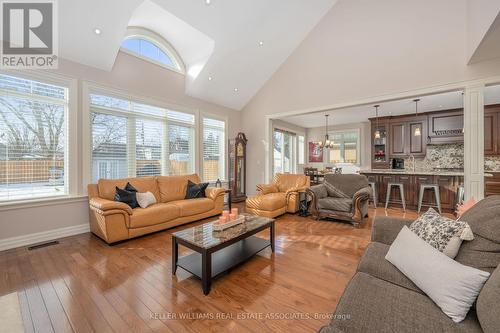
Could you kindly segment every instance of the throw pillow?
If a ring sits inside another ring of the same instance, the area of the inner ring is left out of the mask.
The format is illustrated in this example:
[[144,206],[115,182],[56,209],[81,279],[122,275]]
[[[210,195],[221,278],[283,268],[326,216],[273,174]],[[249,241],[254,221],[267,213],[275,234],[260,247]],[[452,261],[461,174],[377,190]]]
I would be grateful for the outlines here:
[[123,188],[127,191],[134,192],[138,192],[136,188],[132,185],[131,186],[130,182],[127,182],[126,186]]
[[135,208],[139,207],[139,205],[137,201],[136,192],[134,191],[129,191],[125,189],[121,189],[117,187],[115,187],[115,195],[114,200],[117,201],[125,203],[131,207],[131,208]]
[[466,222],[453,220],[442,216],[430,207],[429,210],[412,223],[409,228],[414,233],[432,246],[451,258],[453,258],[457,255],[462,242],[462,240],[472,240],[474,237],[472,231]]
[[342,191],[337,188],[333,185],[332,184],[325,181],[325,182],[322,183],[325,185],[328,195],[328,196],[332,197],[343,198],[349,198],[349,196]]
[[448,257],[431,246],[404,226],[392,244],[385,258],[396,267],[435,302],[447,316],[457,323],[462,321],[475,301],[490,274],[472,267],[463,265]]
[[209,184],[210,183],[202,183],[196,184],[188,180],[187,190],[186,194],[185,199],[204,198],[205,196],[205,191]]
[[475,199],[473,197],[468,200],[457,206],[457,215],[459,219],[465,212],[471,208],[477,203]]
[[151,205],[156,203],[156,199],[152,192],[147,191],[149,192],[141,193],[136,193],[137,201],[140,207],[142,208],[146,208]]

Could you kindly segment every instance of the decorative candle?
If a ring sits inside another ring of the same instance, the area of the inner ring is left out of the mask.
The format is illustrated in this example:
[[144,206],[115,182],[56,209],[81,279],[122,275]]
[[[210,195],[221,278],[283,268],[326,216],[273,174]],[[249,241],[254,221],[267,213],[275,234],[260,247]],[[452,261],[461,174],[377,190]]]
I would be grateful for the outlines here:
[[230,214],[231,213],[227,210],[223,210],[225,211],[222,211],[222,216],[229,216]]
[[219,221],[218,221],[220,224],[228,222],[227,221],[227,216],[220,216],[219,219]]
[[234,220],[238,217],[237,216],[236,214],[230,214],[229,217],[230,215],[230,220]]
[[238,208],[232,208],[231,210],[231,214],[233,214],[237,216],[238,216]]

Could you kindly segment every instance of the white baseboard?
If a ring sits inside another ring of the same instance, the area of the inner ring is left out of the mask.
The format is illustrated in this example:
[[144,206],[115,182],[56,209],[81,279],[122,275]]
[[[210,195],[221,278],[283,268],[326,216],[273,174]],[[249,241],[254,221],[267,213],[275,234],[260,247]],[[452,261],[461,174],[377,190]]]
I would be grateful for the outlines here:
[[87,223],[78,225],[45,231],[31,234],[13,237],[4,239],[0,239],[0,251],[2,251],[10,249],[34,244],[53,240],[78,234],[85,233],[90,231],[90,225]]

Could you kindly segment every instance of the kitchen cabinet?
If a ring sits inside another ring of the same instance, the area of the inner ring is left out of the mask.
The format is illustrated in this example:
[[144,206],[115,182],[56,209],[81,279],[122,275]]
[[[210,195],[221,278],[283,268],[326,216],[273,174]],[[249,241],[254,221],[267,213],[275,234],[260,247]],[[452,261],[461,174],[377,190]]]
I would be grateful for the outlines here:
[[500,106],[498,105],[485,107],[484,122],[484,147],[485,155],[496,156],[500,156]]
[[486,172],[492,174],[492,176],[485,177],[485,196],[498,195],[500,195],[500,172],[492,172],[488,171]]
[[[413,117],[405,121],[391,121],[390,126],[390,157],[404,157],[409,155],[420,156],[425,156],[427,141],[427,120],[425,116],[419,116],[417,117]],[[419,129],[421,135],[416,135],[417,128]]]
[[[376,122],[372,122],[371,140],[372,144],[371,151],[371,160],[372,168],[381,169],[386,169],[390,168],[389,151],[389,145],[387,132],[389,127],[387,122],[379,122],[378,127]],[[378,129],[380,136],[379,138],[375,138],[375,134]]]
[[437,112],[428,113],[428,143],[433,144],[439,144],[462,143],[464,139],[463,133],[464,123],[463,109],[456,109],[452,110]]

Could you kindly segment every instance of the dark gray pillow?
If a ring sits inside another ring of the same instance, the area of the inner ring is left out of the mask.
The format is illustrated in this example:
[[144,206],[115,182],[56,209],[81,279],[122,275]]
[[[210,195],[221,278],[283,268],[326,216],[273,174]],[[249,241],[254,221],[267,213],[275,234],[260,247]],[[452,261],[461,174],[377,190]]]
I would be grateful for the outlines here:
[[[136,208],[140,206],[139,205],[137,201],[137,196],[136,198],[137,191],[133,186],[128,183],[124,190],[117,187],[115,187],[115,195],[114,200],[117,201],[122,202],[128,205],[132,208]],[[128,185],[130,185],[129,189],[132,189],[130,190],[126,190],[126,189]]]
[[209,184],[210,183],[202,183],[196,184],[188,180],[188,182],[186,194],[185,199],[204,198],[205,196],[205,191]]

